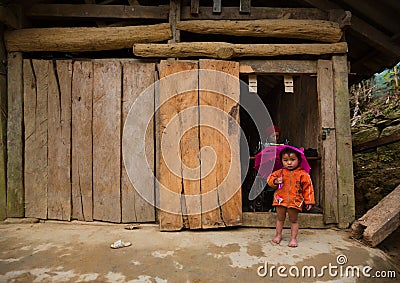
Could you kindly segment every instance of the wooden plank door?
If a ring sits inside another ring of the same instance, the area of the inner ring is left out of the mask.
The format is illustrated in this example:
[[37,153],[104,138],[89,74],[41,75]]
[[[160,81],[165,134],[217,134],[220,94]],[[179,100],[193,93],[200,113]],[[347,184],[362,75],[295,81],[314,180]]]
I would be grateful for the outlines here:
[[[154,199],[154,182],[152,178],[144,178],[146,163],[154,170],[154,118],[147,122],[146,117],[153,117],[154,109],[154,95],[155,63],[141,63],[130,60],[122,62],[123,77],[122,94],[122,125],[126,125],[128,115],[134,115],[134,120],[137,128],[146,133],[145,144],[145,151],[147,162],[140,159],[140,153],[136,152],[139,147],[138,143],[143,142],[137,133],[130,140],[130,145],[133,149],[132,162],[140,162],[141,166],[138,166],[138,171],[133,173],[143,177],[143,180],[147,180],[144,185],[146,187],[139,190],[145,190],[146,200],[143,197],[133,185],[130,180],[125,165],[127,161],[126,158],[122,164],[121,181],[122,222],[126,223],[133,222],[155,222],[155,212],[154,203],[149,202]],[[130,113],[132,105],[145,90],[150,87],[154,88],[150,91],[147,91],[145,97],[141,99],[142,102],[135,113]]]
[[322,179],[323,205],[324,221],[326,224],[333,223],[338,223],[338,205],[337,201],[338,197],[337,188],[336,145],[335,117],[334,112],[334,100],[333,77],[332,62],[329,60],[318,60],[317,70],[317,83],[318,95],[319,109],[321,120],[322,130],[322,159],[321,163]]
[[[26,216],[47,219],[92,221],[97,220],[115,222],[155,222],[154,204],[149,199],[154,200],[154,186],[153,177],[146,185],[147,201],[135,190],[128,177],[122,159],[122,130],[131,106],[144,90],[155,82],[155,63],[139,63],[132,60],[57,60],[58,61],[25,59],[23,63],[24,109],[25,142],[24,147],[24,179]],[[146,131],[145,150],[150,166],[153,167],[154,153],[154,133],[153,120],[145,120],[154,115],[154,92],[147,96],[140,107],[140,113],[135,113],[134,122]],[[134,149],[141,140],[132,143]],[[135,159],[140,165],[144,160]],[[141,176],[142,170],[134,173]]]
[[159,190],[159,213],[160,229],[170,231],[184,228],[197,229],[204,229],[240,225],[242,219],[240,157],[240,132],[236,126],[239,119],[239,65],[235,62],[212,60],[201,60],[199,61],[162,61],[159,66],[160,75],[158,136],[161,141],[157,149],[159,158],[157,174],[158,180],[161,184]]

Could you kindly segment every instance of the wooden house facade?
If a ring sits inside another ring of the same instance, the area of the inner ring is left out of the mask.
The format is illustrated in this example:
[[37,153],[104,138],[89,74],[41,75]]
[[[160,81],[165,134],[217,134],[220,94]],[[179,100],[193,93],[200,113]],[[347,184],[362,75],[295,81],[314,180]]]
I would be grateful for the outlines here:
[[[349,77],[348,48],[343,31],[350,25],[351,13],[340,9],[319,9],[289,5],[282,7],[242,0],[227,4],[223,1],[76,1],[70,5],[62,1],[22,1],[18,4],[0,7],[1,14],[5,15],[3,33],[4,48],[0,50],[7,64],[0,86],[2,90],[2,109],[8,117],[2,117],[3,157],[0,165],[3,169],[0,211],[0,217],[32,217],[42,219],[100,221],[117,223],[158,222],[161,230],[201,229],[238,226],[274,227],[276,214],[254,206],[248,197],[254,178],[252,158],[260,138],[242,105],[250,94],[258,97],[274,122],[282,128],[282,134],[295,146],[315,149],[318,154],[309,158],[317,203],[314,212],[300,214],[301,227],[320,228],[332,226],[347,227],[354,221],[355,213],[348,89]],[[242,137],[247,137],[248,157],[243,161]],[[293,94],[285,91],[285,80],[292,84]],[[207,114],[209,107],[215,111]]]

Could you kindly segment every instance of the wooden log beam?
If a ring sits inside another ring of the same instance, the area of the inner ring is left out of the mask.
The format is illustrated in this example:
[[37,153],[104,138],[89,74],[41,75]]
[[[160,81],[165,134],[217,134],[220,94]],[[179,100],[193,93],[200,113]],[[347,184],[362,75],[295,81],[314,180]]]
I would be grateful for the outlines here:
[[322,42],[333,43],[338,42],[343,35],[338,23],[328,21],[312,20],[264,20],[242,21],[234,21],[222,20],[218,21],[206,20],[193,20],[191,21],[182,21],[176,24],[178,29],[194,33],[207,34],[220,34],[238,36],[270,37],[283,38],[293,38],[304,39]]
[[400,206],[398,205],[400,201],[400,186],[399,186],[385,197],[375,206],[371,209],[359,219],[354,222],[351,227],[351,235],[353,238],[360,239],[367,244],[373,247],[375,247],[400,226]]
[[5,41],[8,52],[19,51],[25,52],[38,51],[80,52],[102,50],[114,50],[118,49],[129,48],[135,43],[159,42],[172,38],[170,27],[168,23],[161,24],[142,26],[112,27],[96,28],[87,27],[69,28],[44,28],[24,29],[12,31],[5,34]]
[[86,18],[97,19],[95,18],[108,19],[164,19],[164,20],[168,19],[169,5],[155,6],[144,6],[136,5],[132,6],[126,5],[107,5],[85,4],[34,4],[30,9],[25,12],[25,16],[32,18]]
[[251,13],[240,13],[238,7],[222,7],[221,12],[217,13],[213,12],[213,7],[200,6],[197,14],[191,14],[191,7],[187,6],[183,6],[182,9],[181,19],[184,20],[242,20],[269,19],[302,19],[325,20],[329,20],[329,13],[315,8],[281,8],[259,7],[251,7]]
[[134,55],[144,57],[174,57],[178,58],[191,57],[206,57],[224,59],[228,59],[236,57],[252,56],[261,57],[265,57],[285,55],[311,55],[334,54],[338,53],[342,54],[347,52],[347,44],[344,42],[329,44],[251,44],[235,44],[220,42],[182,42],[184,43],[166,44],[134,44],[133,49]]

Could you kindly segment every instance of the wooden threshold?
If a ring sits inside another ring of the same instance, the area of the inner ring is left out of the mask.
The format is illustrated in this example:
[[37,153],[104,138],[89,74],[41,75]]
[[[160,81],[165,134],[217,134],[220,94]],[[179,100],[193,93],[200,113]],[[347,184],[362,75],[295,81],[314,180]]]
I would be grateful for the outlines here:
[[[255,227],[276,228],[276,213],[272,212],[243,212],[243,220],[242,227]],[[330,225],[325,224],[323,218],[323,214],[300,213],[298,219],[300,228],[329,228],[335,226],[334,224],[328,224]],[[290,223],[287,216],[284,226],[286,228],[290,228]]]

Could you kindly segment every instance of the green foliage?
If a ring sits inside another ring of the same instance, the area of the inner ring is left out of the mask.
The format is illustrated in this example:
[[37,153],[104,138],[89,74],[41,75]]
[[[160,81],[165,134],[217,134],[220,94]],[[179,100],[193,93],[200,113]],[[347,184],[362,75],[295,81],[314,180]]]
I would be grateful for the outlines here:
[[351,115],[352,115],[351,125],[354,126],[358,124],[366,124],[370,123],[375,119],[384,117],[399,110],[400,108],[400,63],[390,69],[388,69],[379,74],[375,74],[372,78],[362,81],[350,87],[350,91],[351,95],[350,100]]

